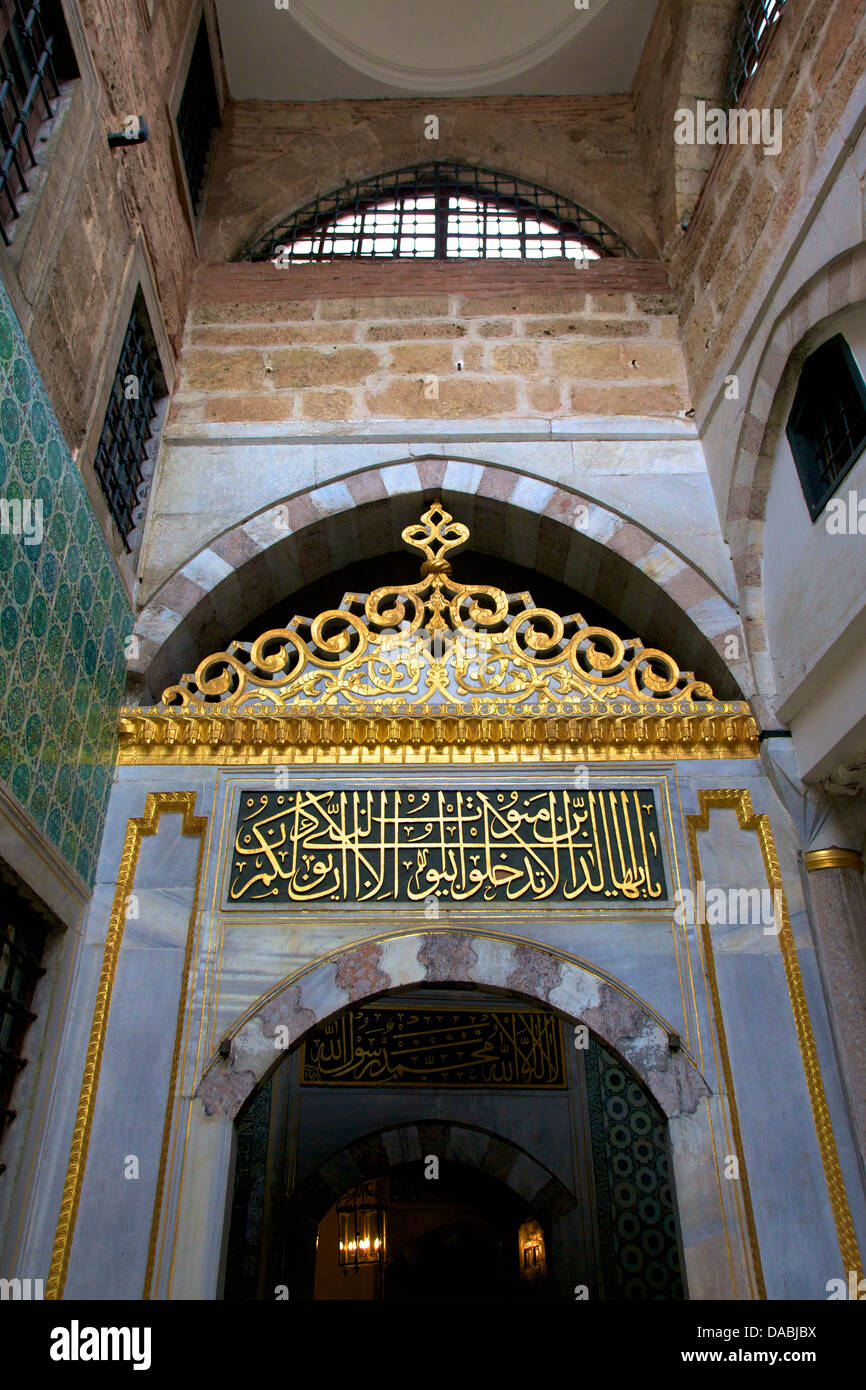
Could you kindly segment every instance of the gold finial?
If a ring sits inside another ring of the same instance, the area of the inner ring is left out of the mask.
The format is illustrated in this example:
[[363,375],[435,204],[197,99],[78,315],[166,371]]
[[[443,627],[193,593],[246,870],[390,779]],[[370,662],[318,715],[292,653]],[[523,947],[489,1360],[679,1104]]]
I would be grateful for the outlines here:
[[454,522],[452,517],[442,506],[441,502],[436,499],[422,516],[420,523],[414,523],[403,530],[402,538],[407,545],[422,550],[427,558],[421,567],[421,575],[425,578],[432,575],[447,576],[451,571],[451,565],[445,557],[445,551],[461,549],[468,540],[470,533],[468,527],[461,523]]

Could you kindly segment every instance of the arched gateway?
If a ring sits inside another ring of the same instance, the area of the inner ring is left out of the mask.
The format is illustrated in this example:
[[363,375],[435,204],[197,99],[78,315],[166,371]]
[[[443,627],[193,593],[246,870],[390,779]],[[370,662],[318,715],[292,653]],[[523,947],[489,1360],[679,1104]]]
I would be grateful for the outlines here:
[[[663,652],[491,585],[458,582],[449,562],[469,533],[435,502],[402,537],[424,555],[419,582],[346,595],[341,606],[214,654],[166,690],[160,707],[127,710],[80,985],[96,998],[47,1292],[56,1297],[249,1298],[339,1296],[342,1269],[375,1266],[367,1296],[428,1297],[432,1280],[468,1259],[500,1288],[535,1297],[814,1297],[858,1260],[844,1178],[852,1156],[836,1147],[823,1075],[829,1048],[787,820],[760,767],[756,724],[745,701],[725,700]],[[792,1134],[802,1160],[788,1162]]]

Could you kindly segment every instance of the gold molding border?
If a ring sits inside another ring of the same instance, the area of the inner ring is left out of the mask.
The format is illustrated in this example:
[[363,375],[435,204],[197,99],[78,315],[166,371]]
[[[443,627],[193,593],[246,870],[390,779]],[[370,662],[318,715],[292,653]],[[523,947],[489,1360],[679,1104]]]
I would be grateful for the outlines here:
[[[142,839],[157,832],[162,813],[183,814],[182,831],[183,835],[199,835],[203,847],[208,818],[194,816],[196,792],[147,793],[144,816],[129,819],[120,860],[117,882],[106,938],[69,1158],[45,1294],[46,1299],[62,1300],[82,1188],[113,987],[124,930],[126,902],[134,881]],[[177,1060],[177,1041],[176,1037],[169,1100],[171,1104]],[[164,1174],[164,1134],[157,1194]],[[197,908],[198,880],[192,913]],[[203,855],[199,850],[199,877]],[[184,992],[188,972],[185,961]]]
[[803,858],[806,869],[810,872],[826,869],[838,868],[853,869],[862,874],[864,870],[864,863],[862,855],[858,851],[834,846],[822,849],[805,852]]
[[266,709],[250,713],[123,709],[119,724],[118,765],[187,765],[276,764],[326,762],[428,762],[446,755],[449,762],[492,761],[497,755],[570,758],[580,761],[651,761],[758,757],[758,725],[749,713],[637,713],[627,705],[627,712],[570,714],[558,709],[528,711],[522,717],[473,714],[448,717],[435,707],[409,718],[347,712],[338,716],[311,706],[309,713],[285,716]]
[[[189,816],[185,812],[183,834],[199,834],[199,850],[197,859],[196,876],[187,931],[174,1041],[168,1088],[148,1250],[148,1255],[141,1301],[149,1301],[152,1297],[154,1273],[168,1157],[176,1095],[176,1087],[182,1051],[194,950],[194,928],[199,908],[202,877],[204,871],[207,817],[193,817],[195,793],[180,793],[192,798]],[[188,824],[198,829],[187,829]]]
[[[686,816],[689,851],[697,882],[702,879],[697,833],[709,831],[711,809],[732,809],[736,811],[739,828],[757,833],[770,890],[780,894],[782,924],[779,941],[816,1132],[839,1246],[846,1271],[856,1270],[858,1279],[863,1278],[863,1268],[838,1155],[805,994],[778,858],[769,817],[766,813],[754,813],[749,789],[698,790],[699,814]],[[709,925],[705,921],[701,927],[712,999],[719,1023],[720,1044],[726,1085],[731,1103],[732,1128],[743,1166],[744,1184],[743,1190],[753,1254],[763,1291],[763,1280],[739,1123],[734,1097],[733,1078],[725,1036]]]
[[[720,996],[711,935],[708,923],[701,923],[701,937],[711,1002],[717,1025],[720,1058],[723,1072],[734,1142],[740,1160],[741,1188],[754,1276],[760,1300],[766,1300],[767,1296],[744,1150],[738,1110]],[[694,879],[696,883],[703,879],[697,836],[698,830],[709,830],[709,806],[721,804],[717,799],[719,793],[698,791],[701,815],[685,815],[688,849]],[[725,797],[740,795],[749,797],[748,791],[741,793],[720,793]]]

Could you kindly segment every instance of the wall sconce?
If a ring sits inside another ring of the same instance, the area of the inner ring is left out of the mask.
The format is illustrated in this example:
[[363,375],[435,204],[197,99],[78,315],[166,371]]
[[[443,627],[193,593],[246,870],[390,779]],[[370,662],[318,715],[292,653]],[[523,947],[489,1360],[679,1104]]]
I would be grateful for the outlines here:
[[125,146],[146,143],[149,137],[149,131],[144,117],[139,115],[129,115],[124,118],[122,130],[109,133],[107,139],[109,147],[113,149]]

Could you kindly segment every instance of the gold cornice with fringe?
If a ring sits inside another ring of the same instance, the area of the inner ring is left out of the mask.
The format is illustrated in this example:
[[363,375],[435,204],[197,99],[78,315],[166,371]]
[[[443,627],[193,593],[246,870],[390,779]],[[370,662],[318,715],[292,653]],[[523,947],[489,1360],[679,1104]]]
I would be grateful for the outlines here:
[[456,763],[494,762],[500,757],[592,761],[642,761],[758,757],[758,728],[751,714],[526,714],[522,716],[444,716],[436,710],[409,719],[316,710],[285,716],[264,710],[243,714],[194,710],[124,709],[120,718],[118,760],[120,765],[261,765],[322,762],[407,763],[446,760]]

